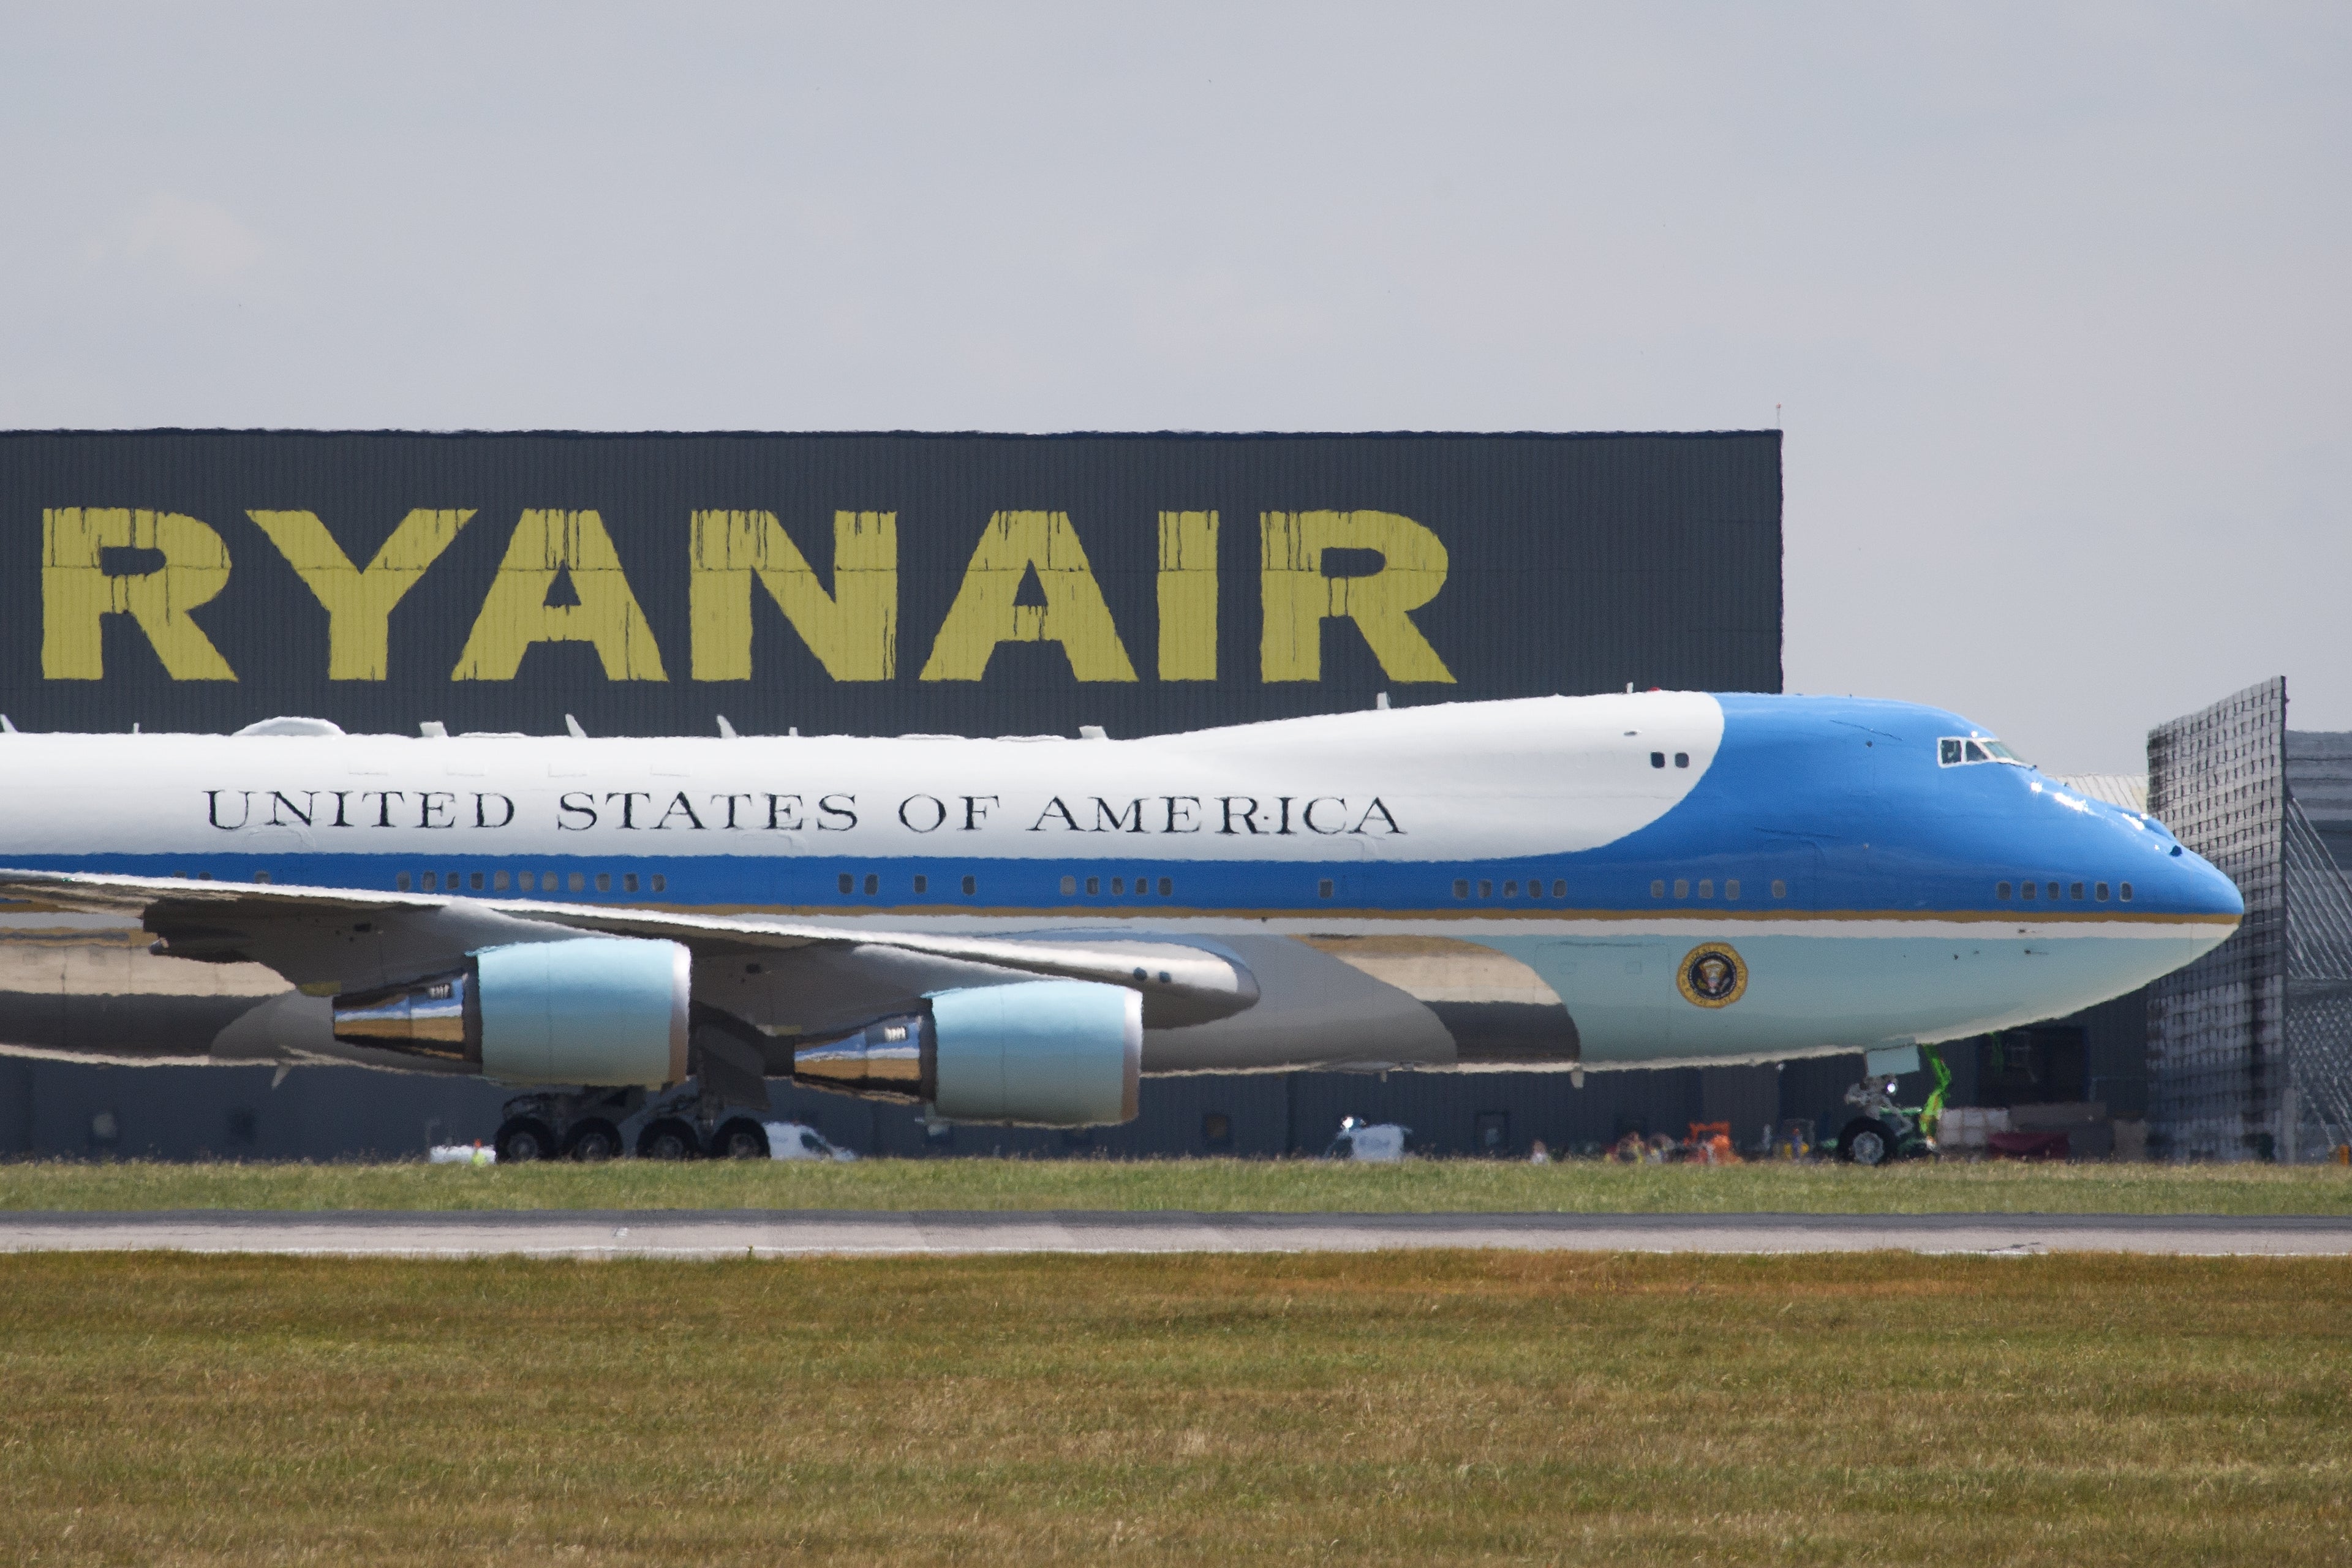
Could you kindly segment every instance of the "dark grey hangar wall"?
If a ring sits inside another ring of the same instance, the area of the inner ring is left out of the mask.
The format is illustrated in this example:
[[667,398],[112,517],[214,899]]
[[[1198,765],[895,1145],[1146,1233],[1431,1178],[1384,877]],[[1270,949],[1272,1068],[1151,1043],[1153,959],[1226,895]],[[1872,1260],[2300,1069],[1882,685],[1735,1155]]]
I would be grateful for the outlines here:
[[1128,735],[1367,706],[1383,689],[1398,703],[1643,688],[1780,689],[1780,434],[1223,436],[367,434],[170,432],[0,434],[0,710],[28,730],[221,730],[281,713],[328,717],[352,730],[411,731],[423,720],[463,729],[560,732],[566,711],[599,733],[709,732],[720,713],[746,732],[1067,732],[1088,722]]

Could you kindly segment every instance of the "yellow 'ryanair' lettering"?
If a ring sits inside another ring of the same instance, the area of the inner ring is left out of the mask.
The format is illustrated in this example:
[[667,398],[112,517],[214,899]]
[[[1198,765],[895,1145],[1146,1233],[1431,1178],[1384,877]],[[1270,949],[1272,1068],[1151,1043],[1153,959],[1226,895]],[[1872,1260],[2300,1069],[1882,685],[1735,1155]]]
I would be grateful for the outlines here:
[[[923,680],[981,680],[999,643],[1053,641],[1061,643],[1074,675],[1080,681],[1133,682],[1139,679],[1066,511],[1001,511],[994,514],[982,534],[919,679]],[[1017,604],[1018,591],[1034,568],[1045,602],[1041,606]]]
[[752,583],[755,576],[835,681],[882,681],[895,677],[898,605],[896,512],[837,510],[835,515],[834,592],[829,595],[773,513],[699,510],[693,513],[689,597],[693,679],[699,681],[746,680],[751,678]]
[[[690,512],[688,602],[692,679],[710,682],[751,679],[755,578],[834,681],[886,681],[898,679],[898,563],[897,512],[836,510],[830,593],[773,512],[712,509]],[[1450,684],[1455,679],[1410,615],[1434,598],[1448,576],[1448,552],[1433,531],[1410,517],[1381,511],[1315,510],[1261,514],[1262,679],[1268,682],[1320,680],[1322,623],[1351,620],[1389,680]],[[102,679],[103,616],[130,616],[173,680],[237,679],[190,612],[222,593],[231,570],[227,544],[207,523],[182,514],[125,509],[59,508],[44,510],[42,672],[49,679]],[[667,681],[662,652],[598,511],[530,509],[521,512],[449,679],[511,681],[531,646],[547,641],[591,644],[609,680]],[[918,679],[979,682],[1003,642],[1058,642],[1077,681],[1133,683],[1139,678],[1067,511],[1000,510],[984,528]],[[476,513],[472,508],[412,510],[361,569],[313,510],[252,509],[247,513],[329,614],[329,679],[386,680],[391,615]],[[1219,512],[1170,510],[1158,513],[1158,679],[1214,682],[1219,671]],[[1335,550],[1378,554],[1380,565],[1360,575],[1326,575],[1325,554]],[[146,570],[122,570],[116,550],[161,558]],[[1034,573],[1043,603],[1022,603],[1022,588]]]
[[[616,552],[597,511],[524,510],[450,679],[511,680],[530,647],[538,642],[581,641],[593,645],[608,680],[666,681],[667,678],[651,627],[624,574]],[[569,577],[576,604],[554,605],[548,602],[560,574]]]
[[[181,514],[127,509],[67,508],[44,510],[42,671],[47,679],[98,679],[103,678],[102,618],[107,614],[128,614],[145,635],[172,679],[178,680],[236,680],[236,675],[188,612],[215,597],[227,584],[231,563],[225,541],[205,522]],[[107,573],[102,552],[116,548],[149,552],[162,556],[161,566],[142,573]]]
[[383,680],[388,677],[388,621],[393,609],[450,544],[475,510],[415,509],[383,543],[367,569],[357,569],[314,511],[248,510],[247,514],[272,542],[329,613],[329,679]]

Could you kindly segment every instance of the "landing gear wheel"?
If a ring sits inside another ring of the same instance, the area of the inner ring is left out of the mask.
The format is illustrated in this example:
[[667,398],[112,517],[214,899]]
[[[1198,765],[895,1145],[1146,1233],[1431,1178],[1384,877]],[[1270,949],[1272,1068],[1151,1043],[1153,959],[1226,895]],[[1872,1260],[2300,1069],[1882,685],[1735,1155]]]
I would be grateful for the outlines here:
[[574,1125],[568,1140],[565,1152],[571,1159],[582,1163],[602,1163],[616,1157],[622,1151],[622,1140],[617,1128],[604,1119],[592,1119]]
[[701,1152],[700,1142],[690,1123],[676,1118],[664,1118],[647,1125],[639,1136],[636,1151],[638,1157],[645,1159],[677,1161],[697,1158]]
[[747,1118],[735,1118],[721,1125],[712,1140],[712,1155],[723,1159],[767,1159],[771,1151],[766,1132],[759,1123]]
[[494,1144],[498,1163],[508,1164],[544,1161],[555,1157],[557,1140],[551,1129],[544,1122],[530,1117],[518,1117],[502,1123],[495,1137]]
[[1859,1119],[1846,1125],[1839,1138],[1839,1155],[1842,1160],[1867,1167],[1875,1167],[1888,1163],[1895,1156],[1896,1145],[1895,1138],[1880,1121],[1870,1119]]

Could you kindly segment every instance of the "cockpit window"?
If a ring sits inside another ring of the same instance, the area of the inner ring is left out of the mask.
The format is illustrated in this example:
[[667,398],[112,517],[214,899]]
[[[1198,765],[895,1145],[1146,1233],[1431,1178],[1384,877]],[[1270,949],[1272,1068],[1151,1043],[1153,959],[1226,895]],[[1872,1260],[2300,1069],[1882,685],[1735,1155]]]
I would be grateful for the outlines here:
[[1945,767],[1989,763],[2000,763],[2021,766],[2028,765],[2003,743],[1993,738],[1978,735],[1966,737],[1945,737],[1938,740],[1938,764]]

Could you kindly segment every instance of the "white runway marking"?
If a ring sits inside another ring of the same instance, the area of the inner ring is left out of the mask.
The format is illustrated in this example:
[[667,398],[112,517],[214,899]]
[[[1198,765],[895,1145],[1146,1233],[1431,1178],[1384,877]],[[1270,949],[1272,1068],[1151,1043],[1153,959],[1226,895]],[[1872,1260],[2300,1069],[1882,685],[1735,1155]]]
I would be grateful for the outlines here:
[[435,1258],[507,1256],[701,1259],[753,1257],[1318,1252],[1445,1247],[1737,1254],[1817,1253],[1892,1249],[1924,1254],[2026,1255],[2066,1251],[2221,1256],[2352,1256],[2352,1217],[1953,1214],[1921,1215],[1790,1215],[1310,1214],[1129,1212],[630,1211],[359,1212],[183,1211],[165,1213],[0,1213],[0,1251],[175,1250],[204,1253]]

